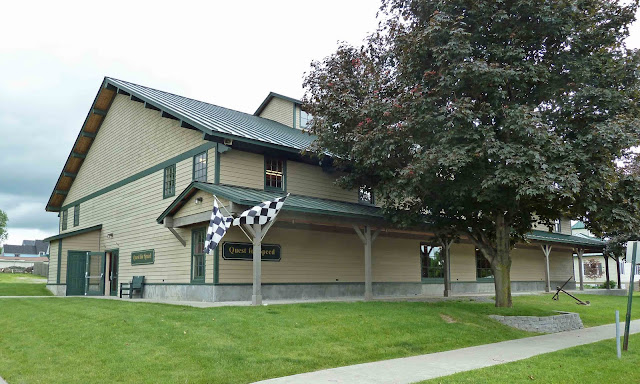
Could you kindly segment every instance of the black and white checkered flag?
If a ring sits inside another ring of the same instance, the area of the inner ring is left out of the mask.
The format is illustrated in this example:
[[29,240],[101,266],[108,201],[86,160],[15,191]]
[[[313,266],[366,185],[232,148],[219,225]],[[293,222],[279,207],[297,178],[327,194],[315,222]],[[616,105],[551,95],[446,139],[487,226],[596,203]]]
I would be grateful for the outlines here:
[[286,196],[277,198],[273,200],[263,202],[244,212],[238,217],[233,220],[233,225],[238,226],[242,224],[259,224],[263,225],[275,218],[282,207],[285,200],[289,195],[288,193]]
[[226,233],[232,222],[233,218],[229,217],[224,217],[219,208],[217,204],[217,198],[214,202],[213,209],[206,237],[205,243],[205,247],[204,251],[206,255],[211,251],[215,249],[223,237]]

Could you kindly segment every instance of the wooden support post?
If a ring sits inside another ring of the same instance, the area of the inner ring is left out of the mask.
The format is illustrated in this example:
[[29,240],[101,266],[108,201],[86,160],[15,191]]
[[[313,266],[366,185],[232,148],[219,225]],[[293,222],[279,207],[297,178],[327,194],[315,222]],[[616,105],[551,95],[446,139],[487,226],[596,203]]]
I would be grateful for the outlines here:
[[366,225],[364,228],[364,232],[357,226],[353,225],[354,229],[364,245],[365,269],[365,288],[364,297],[365,301],[372,300],[373,296],[372,289],[372,244],[379,234],[379,230],[372,234],[371,227]]
[[252,305],[257,306],[262,305],[261,278],[261,249],[262,233],[262,229],[260,224],[254,224],[253,227],[253,282],[252,301]]
[[451,246],[453,242],[453,239],[440,239],[441,246],[444,253],[444,291],[443,293],[444,297],[449,297],[451,291],[450,270],[450,252]]
[[616,255],[616,259],[617,275],[617,287],[618,289],[622,289],[621,284],[621,278],[620,267],[620,263],[619,256]]
[[606,280],[606,289],[608,290],[610,289],[610,285],[609,283],[610,279],[609,264],[609,257],[607,254],[606,256],[603,249],[603,254],[605,262]]
[[545,291],[547,292],[551,292],[550,272],[550,268],[549,257],[552,247],[551,245],[541,245],[545,258],[545,274],[546,284]]
[[577,249],[577,253],[579,261],[579,288],[582,292],[584,289],[584,271],[583,258],[584,250],[581,248]]

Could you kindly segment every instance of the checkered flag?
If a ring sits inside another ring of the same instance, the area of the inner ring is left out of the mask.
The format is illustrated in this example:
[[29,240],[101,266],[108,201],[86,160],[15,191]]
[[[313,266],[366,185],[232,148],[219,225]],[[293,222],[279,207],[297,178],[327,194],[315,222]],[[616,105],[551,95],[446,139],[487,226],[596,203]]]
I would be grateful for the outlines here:
[[224,217],[220,211],[216,199],[214,202],[213,209],[206,237],[204,251],[207,255],[210,251],[215,249],[230,226],[232,222],[233,218],[229,217]]
[[242,224],[259,224],[263,225],[275,218],[279,212],[283,205],[285,200],[289,195],[288,193],[286,196],[277,198],[273,200],[263,202],[244,212],[238,217],[233,220],[233,225],[238,226]]

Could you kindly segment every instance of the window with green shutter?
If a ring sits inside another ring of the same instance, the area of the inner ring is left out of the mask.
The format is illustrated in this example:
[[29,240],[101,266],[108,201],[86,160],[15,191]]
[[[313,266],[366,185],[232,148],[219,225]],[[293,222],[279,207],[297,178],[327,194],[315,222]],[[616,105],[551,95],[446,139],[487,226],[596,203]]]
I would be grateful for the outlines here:
[[281,191],[285,191],[286,164],[284,160],[269,157],[265,156],[265,190]]
[[176,170],[176,165],[174,164],[169,166],[164,169],[163,190],[163,198],[171,197],[175,195]]

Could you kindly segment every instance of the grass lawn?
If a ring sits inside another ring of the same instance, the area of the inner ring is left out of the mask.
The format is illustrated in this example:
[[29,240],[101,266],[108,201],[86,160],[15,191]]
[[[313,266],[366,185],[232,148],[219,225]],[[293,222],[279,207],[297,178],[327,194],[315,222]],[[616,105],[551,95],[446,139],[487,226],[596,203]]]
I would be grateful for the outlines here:
[[630,335],[628,352],[623,352],[621,360],[617,358],[616,352],[615,339],[603,341],[546,354],[519,361],[461,373],[422,382],[421,384],[450,383],[529,383],[533,382],[546,383],[574,383],[578,384],[622,382],[629,383],[640,383],[640,371],[633,368],[640,365],[640,334]]
[[0,273],[0,296],[51,296],[52,294],[46,287],[46,278],[41,277],[28,274],[16,273],[17,274],[5,273]]
[[243,307],[196,308],[156,304],[80,298],[0,299],[0,329],[11,329],[11,332],[0,332],[0,375],[11,383],[39,383],[134,382],[241,383],[332,367],[447,350],[529,336],[533,334],[507,327],[487,318],[489,314],[550,316],[552,310],[573,310],[590,319],[588,325],[611,323],[613,308],[624,308],[624,297],[585,296],[593,303],[591,307],[580,307],[566,300],[554,302],[546,295],[514,297],[515,308],[499,309],[488,303],[457,301],[430,303],[417,302],[321,303]]

